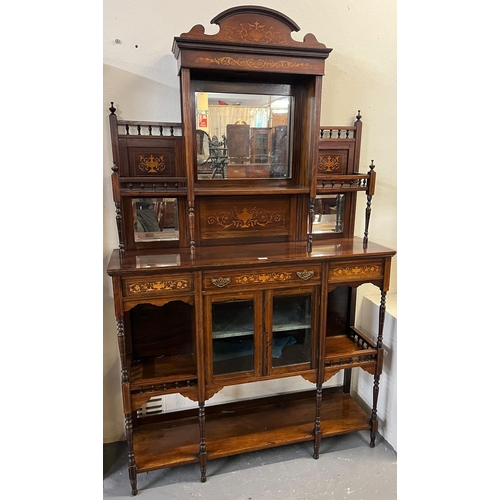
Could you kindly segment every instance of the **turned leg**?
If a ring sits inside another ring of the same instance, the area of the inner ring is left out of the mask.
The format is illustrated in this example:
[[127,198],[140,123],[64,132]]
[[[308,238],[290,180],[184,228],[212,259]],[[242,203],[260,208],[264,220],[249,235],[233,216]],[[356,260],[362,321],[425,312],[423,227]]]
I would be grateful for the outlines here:
[[131,486],[132,495],[137,495],[137,469],[135,461],[135,456],[133,446],[133,439],[132,426],[133,428],[132,414],[125,414],[126,430],[126,434],[128,449],[128,466],[129,478]]
[[317,385],[316,402],[316,413],[315,424],[313,433],[314,437],[314,451],[313,456],[314,460],[319,458],[319,450],[321,439],[322,431],[321,433],[320,418],[320,414],[322,398],[322,390],[321,385]]
[[370,421],[371,425],[370,440],[370,447],[374,448],[375,444],[375,440],[378,429],[377,405],[379,390],[379,385],[380,375],[376,375],[374,379],[373,398],[373,405],[371,417]]
[[199,402],[199,416],[200,438],[200,454],[199,452],[200,460],[201,482],[206,482],[206,476],[207,456],[205,436],[205,406],[204,402]]
[[377,365],[374,379],[373,396],[373,405],[371,417],[370,447],[375,447],[375,439],[378,428],[377,406],[378,400],[380,376],[382,372],[383,360],[383,331],[385,318],[386,304],[386,293],[384,290],[381,294],[381,302],[379,310],[379,328],[377,340],[377,348],[378,352],[377,357]]

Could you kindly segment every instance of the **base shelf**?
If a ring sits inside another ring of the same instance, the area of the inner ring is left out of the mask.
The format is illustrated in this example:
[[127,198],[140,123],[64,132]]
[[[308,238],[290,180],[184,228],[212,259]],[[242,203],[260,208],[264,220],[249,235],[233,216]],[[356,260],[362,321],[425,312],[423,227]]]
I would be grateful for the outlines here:
[[[294,399],[285,396],[281,398],[265,398],[208,407],[206,411],[206,446],[209,460],[257,450],[306,441],[312,441],[315,416],[316,392],[303,393]],[[171,419],[165,422],[141,425],[134,434],[134,450],[138,472],[142,472],[196,462],[198,461],[199,445],[199,418],[193,411],[190,416],[177,420]],[[325,390],[321,408],[321,428],[323,437],[327,437],[352,432],[370,429],[369,417],[350,395]]]

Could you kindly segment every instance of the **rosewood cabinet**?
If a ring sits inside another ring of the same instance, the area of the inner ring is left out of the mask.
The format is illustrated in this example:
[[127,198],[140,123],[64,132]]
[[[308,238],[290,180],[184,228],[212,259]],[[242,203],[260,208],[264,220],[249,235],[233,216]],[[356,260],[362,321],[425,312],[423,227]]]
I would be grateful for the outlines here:
[[[300,28],[284,14],[262,7],[247,6],[226,10],[211,21],[221,27],[216,35],[206,35],[200,25],[174,39],[173,52],[178,61],[183,123],[133,122],[119,119],[113,102],[110,108],[110,130],[113,148],[112,182],[120,247],[113,252],[106,272],[112,277],[121,364],[122,393],[132,495],[137,493],[137,473],[195,462],[200,464],[201,480],[206,481],[208,460],[279,445],[311,440],[313,458],[319,458],[321,438],[362,430],[370,431],[370,445],[374,447],[377,430],[377,401],[382,363],[382,338],[391,259],[395,252],[367,240],[375,182],[374,162],[363,173],[358,170],[362,125],[359,111],[353,126],[321,127],[319,115],[324,62],[330,51],[310,33],[299,43],[289,35]],[[211,404],[211,397],[226,386],[300,375],[313,389],[223,404]],[[356,289],[366,282],[381,288],[379,331],[375,342],[355,328]],[[372,411],[368,416],[350,395],[351,369],[361,368],[374,376]],[[196,410],[178,410],[147,416],[141,410],[151,398],[177,392],[198,403]],[[354,217],[358,193],[366,195],[366,214],[363,238],[354,237]],[[324,389],[323,384],[340,371],[344,374],[342,386]]]

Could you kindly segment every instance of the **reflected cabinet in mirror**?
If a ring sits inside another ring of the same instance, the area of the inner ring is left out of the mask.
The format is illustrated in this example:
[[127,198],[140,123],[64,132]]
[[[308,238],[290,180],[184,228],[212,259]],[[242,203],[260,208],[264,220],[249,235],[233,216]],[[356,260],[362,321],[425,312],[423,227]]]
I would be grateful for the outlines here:
[[159,241],[175,241],[179,240],[178,208],[178,202],[176,198],[135,198],[131,200],[134,219],[134,242]]
[[278,178],[287,179],[291,177],[291,121],[293,97],[284,95],[267,95],[236,93],[195,92],[196,105],[197,175],[198,180],[209,179],[259,179]]
[[318,196],[315,200],[314,207],[313,234],[343,233],[344,227],[345,194],[335,194],[333,195],[326,195]]

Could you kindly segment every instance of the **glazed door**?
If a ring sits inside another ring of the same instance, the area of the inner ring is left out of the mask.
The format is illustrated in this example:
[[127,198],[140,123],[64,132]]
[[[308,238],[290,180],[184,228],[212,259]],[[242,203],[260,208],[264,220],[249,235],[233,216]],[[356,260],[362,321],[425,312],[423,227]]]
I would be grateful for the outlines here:
[[252,380],[261,375],[262,369],[262,301],[260,293],[247,294],[206,296],[206,303],[207,359],[207,378],[210,383],[227,379]]
[[317,338],[317,321],[318,287],[311,287],[297,290],[279,291],[266,291],[266,322],[267,368],[269,374],[280,374],[311,369],[316,367]]

